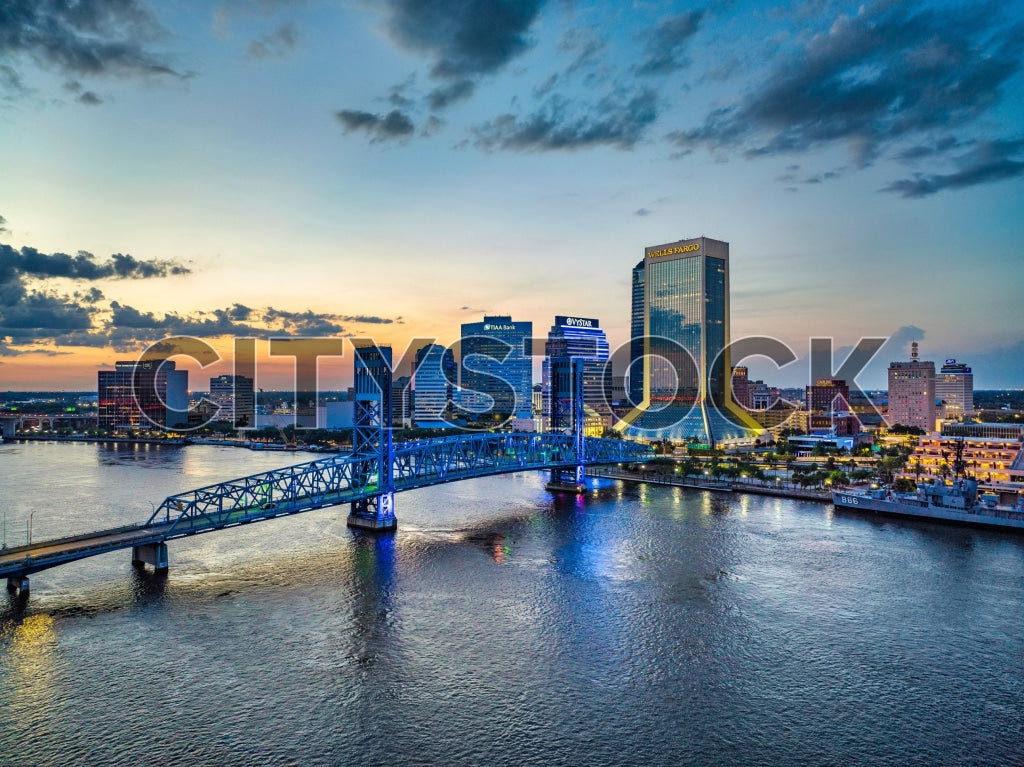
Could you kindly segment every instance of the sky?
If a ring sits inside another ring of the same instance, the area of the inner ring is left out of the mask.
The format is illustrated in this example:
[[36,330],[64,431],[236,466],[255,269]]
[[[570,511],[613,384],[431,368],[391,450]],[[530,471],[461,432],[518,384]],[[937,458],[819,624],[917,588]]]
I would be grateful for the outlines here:
[[[907,0],[771,2],[574,2],[570,0],[166,0],[5,0],[0,6],[0,390],[96,389],[96,370],[170,335],[192,335],[212,342],[224,359],[204,369],[189,364],[193,388],[204,388],[204,376],[230,371],[232,335],[260,338],[260,385],[286,389],[292,372],[287,359],[265,357],[269,336],[368,336],[403,351],[413,337],[455,341],[462,322],[479,321],[485,312],[530,321],[542,336],[557,313],[598,318],[614,348],[628,341],[631,269],[649,246],[703,235],[730,242],[731,337],[770,336],[788,343],[801,360],[782,370],[753,357],[752,373],[782,386],[806,384],[809,337],[832,337],[839,353],[865,336],[891,339],[857,381],[865,388],[885,388],[885,367],[919,339],[923,359],[958,358],[974,367],[976,388],[1024,387],[1024,3]],[[344,358],[321,362],[321,389],[347,386],[351,361]]]

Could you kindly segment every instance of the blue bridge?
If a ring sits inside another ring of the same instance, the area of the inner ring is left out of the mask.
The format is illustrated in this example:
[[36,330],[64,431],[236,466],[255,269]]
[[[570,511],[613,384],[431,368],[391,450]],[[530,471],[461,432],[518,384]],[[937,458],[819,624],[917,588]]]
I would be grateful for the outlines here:
[[[379,393],[391,389],[360,385],[360,359],[372,361],[372,349],[358,356],[353,453],[328,457],[195,489],[167,497],[144,523],[37,542],[0,551],[0,577],[8,578],[8,590],[29,596],[29,575],[58,565],[117,550],[132,548],[132,564],[167,570],[169,540],[341,504],[350,504],[349,526],[377,531],[393,530],[397,524],[394,508],[394,494],[418,488],[503,473],[534,470],[551,470],[551,489],[581,492],[585,466],[646,460],[654,454],[650,446],[625,440],[584,437],[582,433],[582,409],[573,433],[463,433],[455,436],[394,443],[391,438],[389,404]],[[386,366],[371,375],[385,378]]]

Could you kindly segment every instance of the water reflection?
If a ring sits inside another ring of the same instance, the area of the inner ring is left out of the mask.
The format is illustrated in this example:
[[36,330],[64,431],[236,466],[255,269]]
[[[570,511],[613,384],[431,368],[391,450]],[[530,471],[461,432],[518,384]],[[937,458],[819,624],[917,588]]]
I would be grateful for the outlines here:
[[390,633],[390,623],[395,605],[395,574],[397,558],[394,535],[365,533],[355,530],[352,537],[350,584],[350,600],[353,630],[350,639],[349,657],[362,666],[375,664],[386,650]]

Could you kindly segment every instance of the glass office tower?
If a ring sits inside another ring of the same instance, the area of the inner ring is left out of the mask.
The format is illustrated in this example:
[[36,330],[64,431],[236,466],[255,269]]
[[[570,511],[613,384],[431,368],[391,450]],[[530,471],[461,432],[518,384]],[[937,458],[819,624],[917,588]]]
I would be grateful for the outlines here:
[[[588,416],[600,420],[611,417],[612,367],[609,363],[609,347],[605,333],[600,327],[598,319],[564,316],[556,316],[545,344],[545,358],[543,364],[543,409],[549,430],[558,431],[572,427],[572,358],[584,359],[583,397]],[[600,437],[601,429],[595,434]]]
[[[631,433],[650,439],[671,439],[713,445],[723,441],[749,438],[762,429],[732,400],[727,349],[729,341],[729,243],[701,237],[646,248],[643,264],[643,400],[625,420]],[[640,264],[634,270],[634,318],[638,312],[637,281]],[[641,366],[633,351],[632,370]]]
[[632,272],[631,332],[630,349],[630,364],[628,372],[628,398],[632,406],[638,406],[644,399],[644,370],[643,366],[645,326],[645,261],[641,260],[634,268]]
[[462,404],[465,408],[489,418],[501,420],[511,418],[532,421],[532,360],[528,346],[532,333],[532,322],[513,321],[509,315],[485,316],[483,322],[462,324],[461,352],[460,356]]

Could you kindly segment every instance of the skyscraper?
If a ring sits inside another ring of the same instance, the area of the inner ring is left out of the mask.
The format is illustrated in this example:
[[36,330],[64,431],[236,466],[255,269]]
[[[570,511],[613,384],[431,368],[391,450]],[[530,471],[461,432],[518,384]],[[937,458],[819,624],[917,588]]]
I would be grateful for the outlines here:
[[222,375],[210,378],[210,399],[219,408],[216,415],[216,420],[230,423],[235,426],[248,427],[255,426],[250,421],[255,412],[254,385],[253,378],[241,375]]
[[919,360],[918,355],[918,343],[913,341],[911,358],[910,362],[896,361],[891,363],[888,370],[888,414],[887,419],[890,426],[900,425],[917,427],[926,432],[934,431],[936,422],[935,392],[935,367],[933,362]]
[[642,360],[644,355],[645,317],[645,260],[641,260],[632,270],[630,362],[628,381],[628,397],[634,407],[640,404],[644,397],[644,369]]
[[583,392],[585,409],[589,420],[596,420],[595,432],[598,437],[603,430],[603,422],[606,418],[610,425],[612,389],[612,366],[608,364],[609,348],[604,331],[600,329],[598,319],[563,316],[556,316],[545,344],[545,356],[543,367],[544,414],[548,420],[547,427],[553,431],[572,427],[571,382],[573,373],[571,362],[573,358],[583,359]]
[[414,377],[414,420],[418,428],[445,428],[451,426],[451,406],[456,370],[453,352],[449,348],[436,344],[427,344],[416,351]]
[[956,359],[947,359],[936,376],[935,387],[936,398],[940,401],[943,409],[943,417],[950,419],[974,413],[973,392],[973,374],[971,368],[962,363],[957,363]]
[[526,345],[532,334],[532,322],[513,321],[508,315],[484,316],[483,322],[463,324],[460,356],[462,403],[465,408],[482,413],[485,417],[502,419],[511,418],[532,423],[532,360]]
[[[639,264],[633,269],[633,319],[637,322],[640,294],[637,279],[642,272],[643,360],[643,398],[636,409],[624,419],[629,431],[648,438],[689,440],[712,445],[723,440],[746,439],[762,429],[732,400],[729,352],[729,244],[703,236],[646,248],[642,271]],[[633,353],[632,369],[640,365]]]
[[188,398],[187,370],[176,371],[174,361],[158,360],[117,361],[113,371],[98,370],[98,426],[105,429],[146,429],[183,426],[187,423]]

